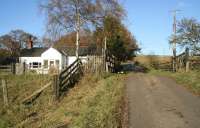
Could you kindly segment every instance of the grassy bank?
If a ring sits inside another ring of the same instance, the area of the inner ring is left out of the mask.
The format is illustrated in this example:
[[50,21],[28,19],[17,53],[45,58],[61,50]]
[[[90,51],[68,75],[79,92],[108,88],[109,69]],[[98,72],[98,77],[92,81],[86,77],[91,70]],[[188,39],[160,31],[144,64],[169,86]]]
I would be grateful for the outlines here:
[[[76,85],[68,91],[65,95],[61,97],[59,102],[51,102],[52,97],[51,87],[46,91],[32,104],[28,105],[29,106],[20,105],[20,101],[27,95],[28,95],[43,84],[48,82],[49,78],[44,76],[12,76],[8,78],[9,84],[10,104],[12,100],[14,103],[8,109],[0,108],[0,128],[12,127],[14,126],[27,128],[32,127],[37,128],[41,127],[41,128],[62,126],[67,126],[70,128],[112,128],[121,127],[122,121],[121,122],[122,112],[122,101],[124,90],[124,83],[123,85],[124,76],[122,75],[105,74],[100,76],[98,75],[92,75],[84,76],[82,80]],[[31,92],[26,90],[32,90]],[[29,94],[25,94],[26,91]]]
[[70,89],[60,102],[56,103],[53,107],[44,113],[40,113],[40,117],[37,122],[29,123],[24,127],[40,127],[44,128],[48,127],[67,126],[70,128],[115,128],[120,127],[121,123],[120,119],[121,115],[121,111],[120,107],[123,95],[124,88],[123,81],[123,77],[118,75],[110,76],[103,76],[101,77],[93,75],[93,76],[89,75],[84,77],[74,88]]
[[186,87],[196,94],[200,95],[200,71],[191,71],[187,73],[185,72],[176,72],[178,73],[166,72],[157,70],[153,70],[149,73],[152,74],[157,75],[161,75],[168,76],[176,80],[177,82],[178,83],[185,86]]
[[[7,87],[8,93],[8,98],[9,106],[5,108],[3,102],[2,87],[0,82],[0,127],[1,128],[12,127],[24,120],[31,114],[39,110],[42,110],[42,104],[38,102],[43,102],[40,100],[31,105],[26,106],[22,105],[22,100],[33,93],[35,91],[43,86],[48,82],[50,81],[50,77],[46,75],[27,74],[25,75],[15,75],[9,74],[11,75],[0,75],[0,80],[2,79],[6,80]],[[45,97],[42,99],[46,101],[48,97]]]
[[120,101],[122,99],[123,93],[123,87],[124,87],[120,77],[118,76],[114,76],[107,79],[105,79],[99,82],[97,87],[95,87],[94,91],[91,91],[89,97],[85,99],[87,104],[83,104],[83,105],[78,116],[74,118],[73,122],[71,123],[71,127],[84,128],[115,128],[120,126],[120,122],[119,117],[120,119],[121,114],[118,110]]

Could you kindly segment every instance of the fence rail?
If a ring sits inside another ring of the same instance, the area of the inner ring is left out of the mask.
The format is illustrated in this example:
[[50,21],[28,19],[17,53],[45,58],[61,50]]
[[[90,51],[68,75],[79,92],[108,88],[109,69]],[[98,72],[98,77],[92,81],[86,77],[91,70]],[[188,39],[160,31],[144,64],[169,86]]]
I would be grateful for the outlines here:
[[89,55],[91,56],[87,56],[87,60],[86,62],[82,64],[83,72],[86,73],[91,73],[100,72],[104,71],[104,58],[105,60],[104,56],[100,55]]
[[112,72],[112,73],[116,72],[116,65],[117,60],[116,57],[111,54],[108,53],[110,52],[105,52],[107,53],[103,56],[89,56],[87,62],[86,62],[83,64],[79,58],[75,60],[72,64],[62,71],[57,75],[54,75],[53,81],[54,91],[55,99],[58,100],[62,92],[69,88],[70,86],[75,84],[80,78],[83,73],[87,73],[90,72],[95,73],[93,72],[103,71]]
[[15,69],[15,64],[13,63],[9,65],[0,65],[0,72],[7,73],[11,73],[15,74],[16,68]]
[[187,73],[191,68],[192,70],[196,69],[200,69],[200,54],[194,54],[190,56],[189,51],[189,50],[190,49],[186,48],[185,52],[184,52],[181,54],[177,56],[177,67],[176,65],[177,70],[185,70]]
[[157,63],[159,64],[155,65],[156,69],[158,69],[166,71],[172,71],[172,62],[165,62],[163,63]]
[[[77,82],[81,79],[80,78],[83,74],[84,73],[88,73],[87,70],[93,73],[96,72],[105,72],[105,71],[114,73],[115,71],[116,73],[117,58],[108,52],[105,52],[106,54],[99,56],[101,55],[88,56],[88,60],[83,64],[79,58],[77,59],[70,65],[60,72],[54,72],[55,75],[53,75],[53,81],[51,82],[53,86],[53,95],[57,101],[59,98],[63,93],[65,91],[69,88],[73,86]],[[35,92],[31,95],[25,98],[22,102],[23,104],[27,104],[35,100],[38,95],[46,88],[51,85],[49,84],[48,84],[43,87]],[[15,67],[19,66],[18,67],[20,66],[17,64],[14,64],[10,65],[4,65],[0,66],[0,71],[3,70],[14,73],[18,71],[20,69]],[[22,65],[24,71],[27,66],[24,64]]]
[[82,63],[81,63],[80,59],[78,59],[75,61],[69,66],[65,69],[58,75],[54,75],[53,86],[54,84],[54,92],[53,90],[55,97],[56,100],[59,99],[59,98],[61,94],[64,90],[69,88],[69,87],[77,82],[82,74],[82,70],[81,67]]
[[200,57],[200,54],[193,54],[193,56]]
[[117,58],[109,52],[107,50],[106,52],[106,61],[105,59],[106,63],[106,71],[108,72],[112,72],[113,73],[117,71]]
[[194,54],[192,58],[190,58],[190,68],[193,70],[197,69],[200,70],[200,56],[196,56],[196,54],[194,57]]
[[189,49],[187,48],[186,47],[185,52],[182,53],[176,57],[176,71],[179,70],[177,71],[181,70],[185,70],[187,73],[189,70],[189,63],[190,65],[189,59],[190,55],[189,57]]

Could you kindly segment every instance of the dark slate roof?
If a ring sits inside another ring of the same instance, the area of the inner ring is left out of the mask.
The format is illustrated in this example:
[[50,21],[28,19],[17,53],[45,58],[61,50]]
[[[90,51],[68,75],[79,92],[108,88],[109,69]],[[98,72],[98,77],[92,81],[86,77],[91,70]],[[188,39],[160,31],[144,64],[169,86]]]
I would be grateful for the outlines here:
[[[22,49],[20,53],[20,57],[37,57],[41,56],[42,53],[48,49],[49,48],[33,48],[31,49]],[[59,48],[54,48],[57,50],[62,54],[66,56],[75,56],[76,54],[76,48],[74,47],[61,47]],[[80,47],[79,50],[79,54],[80,56],[84,56],[92,54],[93,52],[88,49],[88,47]]]
[[22,49],[20,53],[20,57],[37,57],[41,56],[42,53],[48,49],[49,48],[33,48],[31,49]]
[[[75,56],[76,54],[76,48],[74,47],[59,47],[61,48],[56,48],[56,49],[65,55],[70,56]],[[79,50],[79,54],[80,56],[84,56],[89,54],[88,47],[80,47]]]

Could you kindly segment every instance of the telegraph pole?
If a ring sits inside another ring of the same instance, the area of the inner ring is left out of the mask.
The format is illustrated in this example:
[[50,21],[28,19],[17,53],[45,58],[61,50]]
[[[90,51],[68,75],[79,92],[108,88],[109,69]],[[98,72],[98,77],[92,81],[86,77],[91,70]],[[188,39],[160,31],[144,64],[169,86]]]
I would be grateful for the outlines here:
[[80,38],[79,38],[80,24],[80,16],[79,12],[77,12],[77,16],[76,27],[76,57],[79,58],[79,42]]
[[[79,47],[80,43],[79,45],[80,41],[79,43],[80,37],[79,36],[80,32],[79,34],[80,28],[80,11],[78,7],[76,5],[76,15],[75,13],[76,17],[76,24],[75,22],[76,28],[76,57],[79,58]],[[79,1],[78,0],[76,4],[79,5]]]
[[176,66],[177,68],[176,64],[177,66],[176,61],[176,42],[177,44],[176,39],[176,18],[177,12],[181,11],[179,10],[174,10],[170,11],[173,13],[173,34],[174,34],[173,38],[172,42],[173,40],[172,44],[173,58],[173,63],[172,61],[173,66],[172,64],[173,68],[173,71],[176,72]]

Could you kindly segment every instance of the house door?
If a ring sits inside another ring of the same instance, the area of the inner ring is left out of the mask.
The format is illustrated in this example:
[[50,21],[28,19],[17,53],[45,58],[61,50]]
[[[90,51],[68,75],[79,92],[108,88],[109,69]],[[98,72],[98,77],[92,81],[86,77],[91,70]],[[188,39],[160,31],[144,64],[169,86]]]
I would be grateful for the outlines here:
[[50,60],[50,67],[54,67],[54,61],[52,60]]

